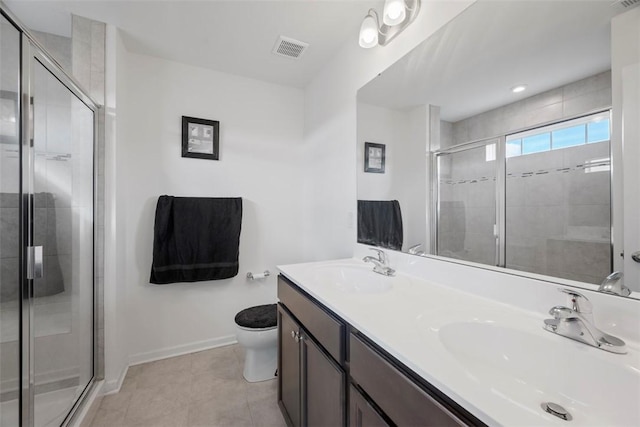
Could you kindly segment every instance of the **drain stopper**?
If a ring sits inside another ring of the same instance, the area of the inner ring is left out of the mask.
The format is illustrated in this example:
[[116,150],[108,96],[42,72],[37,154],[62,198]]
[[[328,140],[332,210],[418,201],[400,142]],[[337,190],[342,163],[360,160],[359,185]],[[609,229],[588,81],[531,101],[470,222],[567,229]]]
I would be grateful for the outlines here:
[[560,405],[552,402],[544,402],[540,405],[544,411],[569,422],[572,418],[568,411]]

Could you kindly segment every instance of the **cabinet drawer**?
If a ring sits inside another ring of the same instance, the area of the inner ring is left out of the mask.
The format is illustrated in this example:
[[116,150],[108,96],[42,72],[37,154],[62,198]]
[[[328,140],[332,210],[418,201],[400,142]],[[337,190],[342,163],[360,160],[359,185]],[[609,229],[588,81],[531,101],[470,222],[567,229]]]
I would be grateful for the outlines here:
[[351,378],[359,385],[397,426],[459,426],[466,425],[407,377],[388,362],[379,354],[353,334],[350,334],[349,361]]
[[299,321],[304,327],[326,350],[341,366],[344,361],[344,343],[345,325],[339,320],[321,308],[311,300],[286,279],[282,276],[278,276],[278,297],[280,301]]

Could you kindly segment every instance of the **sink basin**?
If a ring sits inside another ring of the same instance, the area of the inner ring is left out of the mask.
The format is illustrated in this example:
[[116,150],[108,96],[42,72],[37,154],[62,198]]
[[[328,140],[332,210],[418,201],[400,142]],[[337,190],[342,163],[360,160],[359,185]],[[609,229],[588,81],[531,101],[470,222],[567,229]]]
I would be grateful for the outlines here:
[[318,282],[331,284],[341,291],[349,293],[382,293],[391,290],[396,277],[390,277],[375,273],[372,270],[369,266],[337,265],[333,265],[319,268],[315,272],[315,278]]
[[[561,405],[571,413],[577,425],[640,425],[640,372],[624,362],[629,355],[598,354],[605,352],[553,335],[545,336],[541,328],[540,335],[487,322],[466,321],[447,324],[439,328],[438,336],[446,351],[461,364],[469,377],[489,388],[488,392],[502,395],[511,402],[534,411],[542,411],[540,405],[544,402],[551,402]],[[545,413],[546,417],[554,417]]]

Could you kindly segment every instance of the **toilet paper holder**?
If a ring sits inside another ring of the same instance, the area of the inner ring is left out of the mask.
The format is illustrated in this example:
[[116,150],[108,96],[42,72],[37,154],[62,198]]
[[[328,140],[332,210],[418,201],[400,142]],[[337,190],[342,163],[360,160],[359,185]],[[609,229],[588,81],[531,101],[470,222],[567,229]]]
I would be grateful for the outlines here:
[[248,280],[254,280],[263,279],[270,276],[270,272],[267,270],[266,269],[263,273],[253,274],[252,272],[248,272],[246,276]]

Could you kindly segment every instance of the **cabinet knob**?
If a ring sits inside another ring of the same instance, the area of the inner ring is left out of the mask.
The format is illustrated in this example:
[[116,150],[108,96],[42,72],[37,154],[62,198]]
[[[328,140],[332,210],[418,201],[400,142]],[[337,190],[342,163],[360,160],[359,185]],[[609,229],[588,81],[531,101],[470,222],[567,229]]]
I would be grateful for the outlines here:
[[305,337],[301,336],[299,331],[296,331],[292,330],[291,333],[292,338],[294,339],[296,343],[297,343],[303,340],[304,338]]

